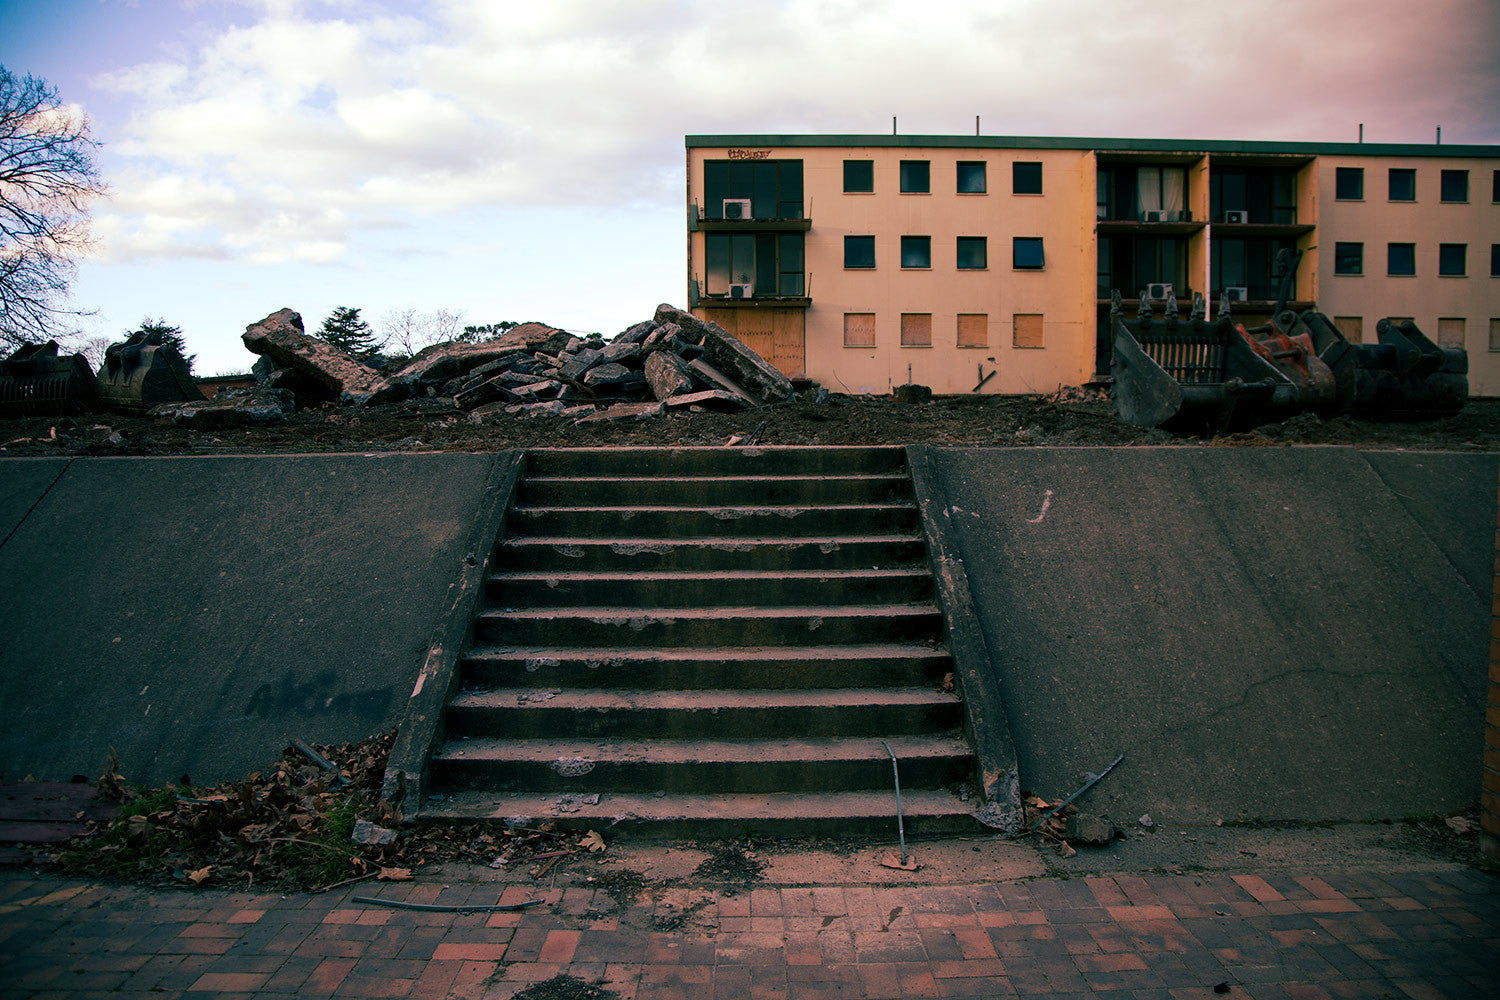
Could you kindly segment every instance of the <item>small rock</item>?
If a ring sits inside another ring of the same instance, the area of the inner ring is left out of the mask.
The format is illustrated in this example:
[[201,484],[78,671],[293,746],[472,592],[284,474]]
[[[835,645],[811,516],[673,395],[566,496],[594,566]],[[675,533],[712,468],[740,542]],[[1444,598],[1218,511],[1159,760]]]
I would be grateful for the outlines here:
[[386,846],[396,842],[398,834],[393,830],[379,826],[366,820],[361,819],[356,821],[352,834],[352,838],[355,843],[366,846]]
[[1145,828],[1152,828],[1155,824],[1149,813],[1141,816],[1138,821],[1141,826]]
[[1106,846],[1114,837],[1115,832],[1113,823],[1100,817],[1089,814],[1079,813],[1068,818],[1064,835],[1069,841],[1090,846]]

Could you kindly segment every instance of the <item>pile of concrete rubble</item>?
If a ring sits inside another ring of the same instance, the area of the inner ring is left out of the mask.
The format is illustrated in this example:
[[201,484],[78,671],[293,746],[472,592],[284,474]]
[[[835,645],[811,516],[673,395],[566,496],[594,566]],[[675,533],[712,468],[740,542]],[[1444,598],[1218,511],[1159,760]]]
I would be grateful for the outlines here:
[[286,308],[248,327],[242,339],[249,350],[262,356],[253,369],[259,383],[253,388],[221,392],[215,399],[164,404],[151,411],[158,418],[210,426],[273,422],[298,409],[332,402],[352,406],[395,404],[420,412],[465,412],[475,424],[504,419],[563,418],[580,423],[648,418],[672,410],[737,410],[790,400],[794,393],[787,377],[723,328],[664,303],[650,320],[636,324],[608,341],[596,333],[582,337],[537,322],[518,326],[490,341],[449,343],[425,349],[394,373],[379,372],[305,331],[299,314]]

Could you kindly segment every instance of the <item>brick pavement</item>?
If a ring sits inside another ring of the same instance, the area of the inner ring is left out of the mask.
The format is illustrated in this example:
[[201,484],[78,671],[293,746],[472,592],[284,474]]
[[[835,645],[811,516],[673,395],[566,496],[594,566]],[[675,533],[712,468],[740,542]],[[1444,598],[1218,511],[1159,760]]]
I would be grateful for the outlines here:
[[1105,996],[1138,999],[1213,997],[1215,984],[1228,983],[1230,996],[1303,1000],[1376,997],[1461,998],[1500,996],[1500,879],[1475,870],[1427,874],[1193,875],[1044,879],[960,886],[768,888],[728,891],[651,887],[625,911],[591,888],[537,890],[544,904],[521,912],[451,914],[385,909],[352,902],[355,894],[442,904],[491,903],[533,897],[528,887],[485,884],[367,883],[322,895],[153,890],[52,879],[0,878],[0,995],[8,998],[234,996],[504,998],[563,973],[601,986],[621,998],[726,998],[1071,997]]

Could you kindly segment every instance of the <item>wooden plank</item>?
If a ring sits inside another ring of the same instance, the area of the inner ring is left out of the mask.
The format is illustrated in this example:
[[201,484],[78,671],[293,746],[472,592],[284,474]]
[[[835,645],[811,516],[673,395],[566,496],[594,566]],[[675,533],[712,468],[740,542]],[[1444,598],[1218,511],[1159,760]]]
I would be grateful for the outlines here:
[[800,309],[776,309],[772,315],[773,344],[772,353],[766,358],[788,377],[802,377],[805,370],[805,312]]
[[85,831],[85,827],[82,823],[7,821],[0,821],[0,842],[9,843],[64,843]]

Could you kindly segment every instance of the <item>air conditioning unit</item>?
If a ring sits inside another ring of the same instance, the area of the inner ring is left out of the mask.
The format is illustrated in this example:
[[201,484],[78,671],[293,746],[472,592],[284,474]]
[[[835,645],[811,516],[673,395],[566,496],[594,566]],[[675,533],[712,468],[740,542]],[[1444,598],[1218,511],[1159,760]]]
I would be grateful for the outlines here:
[[1246,302],[1248,299],[1248,289],[1244,286],[1228,286],[1224,288],[1224,294],[1228,301],[1233,302]]
[[1143,221],[1148,222],[1167,222],[1169,213],[1162,210],[1148,210],[1143,213]]
[[751,199],[724,199],[722,204],[723,218],[727,220],[747,220],[753,218],[752,203]]
[[1224,222],[1230,224],[1244,224],[1248,222],[1248,212],[1241,210],[1228,210],[1224,212]]
[[1164,301],[1174,297],[1173,292],[1173,285],[1170,283],[1151,283],[1147,285],[1146,294],[1146,298],[1150,301]]
[[729,287],[729,297],[735,299],[747,299],[753,297],[753,285],[748,284],[731,284]]

